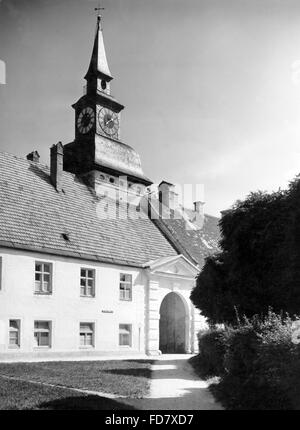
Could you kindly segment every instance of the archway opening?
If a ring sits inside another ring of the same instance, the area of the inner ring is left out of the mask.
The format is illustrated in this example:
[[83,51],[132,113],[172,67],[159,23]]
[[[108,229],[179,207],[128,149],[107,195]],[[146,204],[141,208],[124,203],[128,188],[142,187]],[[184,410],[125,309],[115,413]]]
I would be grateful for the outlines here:
[[159,338],[159,348],[162,353],[186,353],[186,310],[183,301],[179,295],[173,292],[171,292],[165,296],[161,304],[160,311]]

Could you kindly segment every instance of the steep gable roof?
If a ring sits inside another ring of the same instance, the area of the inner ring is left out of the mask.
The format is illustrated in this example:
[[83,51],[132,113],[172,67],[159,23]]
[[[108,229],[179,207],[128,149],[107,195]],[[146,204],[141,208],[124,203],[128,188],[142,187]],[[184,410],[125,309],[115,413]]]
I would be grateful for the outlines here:
[[[206,257],[218,251],[219,247],[220,232],[219,227],[219,218],[210,215],[204,214],[201,224],[196,219],[196,212],[191,209],[183,208],[181,206],[181,210],[176,210],[173,215],[173,219],[165,215],[163,210],[162,215],[164,216],[156,217],[152,220],[168,239],[171,240],[177,251],[196,264],[201,268],[203,267]],[[151,207],[157,214],[159,210],[159,203],[157,199],[151,197]]]
[[[76,176],[67,172],[63,172],[63,192],[58,193],[50,182],[48,167],[38,163],[22,159],[7,153],[0,153],[0,245],[13,248],[33,250],[61,255],[65,255],[119,264],[141,267],[149,260],[155,260],[162,257],[178,255],[175,249],[150,219],[100,219],[97,213],[99,206],[99,200],[91,189]],[[120,205],[118,211],[126,211],[128,206]]]

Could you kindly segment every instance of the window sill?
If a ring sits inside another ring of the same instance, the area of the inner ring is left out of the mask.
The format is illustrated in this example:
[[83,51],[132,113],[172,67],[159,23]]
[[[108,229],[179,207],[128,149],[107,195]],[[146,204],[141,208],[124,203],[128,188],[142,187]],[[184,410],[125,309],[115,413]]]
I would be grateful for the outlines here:
[[47,350],[51,349],[51,346],[36,346],[35,345],[34,350]]
[[122,298],[118,299],[122,302],[132,302],[132,299],[120,299]]
[[37,296],[51,296],[52,294],[52,292],[47,293],[39,292],[34,292],[34,295]]
[[86,295],[80,295],[81,298],[95,298],[95,295],[90,295],[92,296]]
[[92,350],[96,348],[93,346],[80,346],[79,349],[84,350]]
[[20,348],[19,344],[18,346],[14,346],[10,345],[9,344],[8,349],[13,350],[19,350]]

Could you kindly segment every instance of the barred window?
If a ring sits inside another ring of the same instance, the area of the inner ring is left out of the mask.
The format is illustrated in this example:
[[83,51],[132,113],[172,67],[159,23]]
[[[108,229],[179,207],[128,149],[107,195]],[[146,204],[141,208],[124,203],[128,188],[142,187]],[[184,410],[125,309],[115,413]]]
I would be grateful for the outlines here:
[[120,324],[119,327],[119,345],[122,346],[131,346],[132,342],[132,326],[129,324]]
[[10,320],[9,323],[9,347],[12,348],[16,348],[20,347],[20,320]]
[[52,292],[52,264],[48,263],[36,262],[35,265],[35,293],[38,294],[51,294]]
[[81,268],[80,279],[80,295],[86,297],[94,297],[95,295],[95,271],[96,270],[92,269]]
[[80,323],[80,346],[83,347],[93,347],[94,345],[94,324],[92,323]]
[[34,332],[35,346],[40,347],[51,347],[51,322],[49,321],[35,321],[34,324]]
[[120,300],[131,301],[132,299],[132,275],[130,274],[125,274],[121,273],[120,276],[120,286],[119,284],[120,292]]

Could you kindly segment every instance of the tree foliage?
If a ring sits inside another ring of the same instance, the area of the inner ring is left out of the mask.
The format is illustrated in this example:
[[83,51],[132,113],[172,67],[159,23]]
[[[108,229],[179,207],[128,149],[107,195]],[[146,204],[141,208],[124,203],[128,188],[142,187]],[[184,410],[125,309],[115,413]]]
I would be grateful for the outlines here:
[[224,214],[220,221],[221,237],[219,253],[207,258],[203,269],[198,276],[196,286],[192,292],[191,299],[211,323],[236,322],[237,314],[250,317],[256,314],[266,314],[270,305],[275,312],[285,311],[292,315],[299,312],[300,306],[300,178],[296,177],[287,190],[270,193],[260,192],[251,193],[244,201],[239,201],[228,211]]

